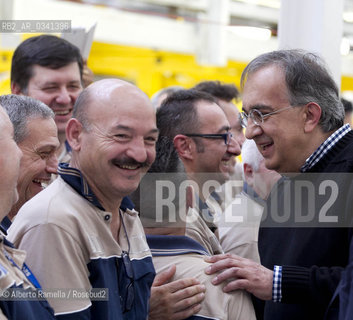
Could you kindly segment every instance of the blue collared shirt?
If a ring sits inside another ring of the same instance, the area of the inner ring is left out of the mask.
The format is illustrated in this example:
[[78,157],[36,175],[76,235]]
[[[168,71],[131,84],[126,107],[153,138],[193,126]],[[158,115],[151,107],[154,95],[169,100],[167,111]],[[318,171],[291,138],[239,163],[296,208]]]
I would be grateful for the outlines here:
[[305,163],[301,168],[301,172],[305,172],[312,168],[315,164],[319,162],[326,153],[344,136],[348,133],[351,129],[349,124],[346,124],[331,134],[331,136],[322,143],[311,156],[307,159]]

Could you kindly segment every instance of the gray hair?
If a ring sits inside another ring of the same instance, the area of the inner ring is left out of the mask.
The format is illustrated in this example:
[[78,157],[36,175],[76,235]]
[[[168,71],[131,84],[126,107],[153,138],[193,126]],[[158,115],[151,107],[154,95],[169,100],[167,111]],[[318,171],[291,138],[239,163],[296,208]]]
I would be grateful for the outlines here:
[[241,79],[241,87],[243,88],[248,77],[260,69],[274,65],[282,69],[284,73],[289,96],[289,101],[292,106],[304,105],[313,102],[317,103],[321,108],[322,112],[319,124],[324,132],[329,132],[337,129],[343,125],[344,121],[344,109],[340,101],[338,88],[324,62],[318,55],[302,50],[278,50],[263,54],[251,61],[244,70]]
[[259,167],[261,163],[264,159],[260,152],[259,151],[254,140],[250,140],[246,139],[243,144],[242,146],[241,155],[243,164],[246,163],[252,166],[253,169],[256,173],[259,169]]
[[170,87],[163,88],[153,94],[151,98],[151,102],[153,106],[155,109],[159,109],[159,108],[161,104],[160,97],[164,96],[163,95],[167,96],[165,98],[171,94],[179,90],[183,90],[184,88],[180,86],[168,86]]
[[55,117],[54,113],[47,105],[40,101],[30,97],[26,96],[10,94],[0,96],[0,105],[4,108],[8,115],[14,127],[14,139],[17,144],[23,141],[27,137],[28,133],[27,123],[29,119],[40,118],[46,119]]

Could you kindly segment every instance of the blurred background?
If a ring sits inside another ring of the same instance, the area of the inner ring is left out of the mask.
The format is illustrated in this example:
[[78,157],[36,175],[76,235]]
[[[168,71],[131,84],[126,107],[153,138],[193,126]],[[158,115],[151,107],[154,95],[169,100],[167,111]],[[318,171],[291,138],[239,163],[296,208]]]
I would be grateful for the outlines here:
[[[88,43],[85,48],[88,67],[93,71],[95,79],[114,77],[125,79],[137,85],[150,96],[161,88],[178,85],[188,88],[203,80],[218,80],[232,83],[239,86],[241,72],[249,61],[259,54],[279,48],[299,47],[317,52],[324,56],[342,91],[342,95],[351,100],[353,99],[353,20],[353,0],[176,0],[78,0],[74,1],[54,0],[0,0],[0,22],[12,20],[70,20],[72,28],[83,28],[91,32],[87,37]],[[0,94],[10,93],[9,73],[13,51],[22,40],[39,33],[13,32],[5,32],[0,27]]]

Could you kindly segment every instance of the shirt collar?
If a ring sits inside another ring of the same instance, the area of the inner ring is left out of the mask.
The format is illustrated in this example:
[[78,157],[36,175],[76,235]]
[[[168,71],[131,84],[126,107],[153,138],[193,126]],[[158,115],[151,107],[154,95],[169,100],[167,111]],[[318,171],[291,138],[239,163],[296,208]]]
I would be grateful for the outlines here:
[[[68,163],[60,163],[58,169],[58,173],[65,182],[69,184],[72,188],[87,200],[95,206],[101,210],[105,211],[104,207],[101,204],[89,186],[86,180],[78,169],[70,167]],[[124,212],[127,209],[133,210],[134,206],[133,202],[127,197],[124,197],[121,203],[120,207]]]
[[161,235],[146,235],[147,241],[150,248],[153,256],[169,256],[185,254],[191,253],[195,253],[203,255],[209,255],[202,245],[190,238],[186,236]]
[[121,210],[126,211],[127,209],[132,210],[134,209],[134,204],[130,198],[128,197],[124,197],[122,200],[121,204],[120,205],[120,209],[123,209]]
[[1,222],[0,225],[0,230],[6,235],[7,235],[7,231],[11,225],[12,223],[10,219],[9,220],[8,216],[5,216]]
[[324,141],[315,151],[306,161],[304,165],[301,168],[301,172],[305,172],[312,168],[315,164],[319,162],[323,157],[342,137],[348,133],[351,129],[349,124],[346,124],[338,129],[333,133],[331,134],[329,138]]

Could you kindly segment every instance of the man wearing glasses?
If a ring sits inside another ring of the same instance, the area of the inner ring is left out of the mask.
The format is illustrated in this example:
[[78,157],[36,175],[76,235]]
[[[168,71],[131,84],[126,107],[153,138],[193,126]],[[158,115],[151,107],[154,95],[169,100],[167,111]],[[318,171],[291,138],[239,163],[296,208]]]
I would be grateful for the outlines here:
[[222,252],[218,239],[213,233],[216,228],[213,214],[204,201],[215,187],[219,186],[229,179],[233,156],[240,155],[240,147],[238,143],[232,136],[229,123],[223,111],[216,103],[213,97],[206,93],[194,90],[180,90],[170,95],[162,104],[157,114],[157,125],[160,131],[160,135],[168,139],[179,155],[189,179],[195,182],[196,202],[199,216],[195,217],[194,222],[187,225],[186,235],[202,243],[209,253],[213,254]]
[[239,113],[238,109],[234,103],[240,98],[240,94],[238,88],[233,84],[224,83],[217,81],[204,81],[197,84],[193,89],[211,94],[215,99],[217,103],[222,109],[226,115],[227,119],[230,124],[230,131],[235,139],[241,147],[245,140],[244,132],[239,119]]
[[[241,148],[245,140],[243,129],[240,119],[240,114],[235,103],[240,97],[240,92],[234,84],[228,83],[223,83],[219,81],[202,81],[196,85],[193,89],[211,94],[215,98],[216,102],[223,110],[230,125],[230,131]],[[236,157],[232,157],[232,162],[229,167],[230,177],[222,186],[210,194],[206,201],[209,206],[213,208],[222,215],[228,205],[234,200],[235,196],[241,192],[243,183],[242,172],[241,166],[236,164]]]
[[[174,279],[183,279],[189,277],[195,277],[206,286],[205,298],[201,305],[201,310],[197,312],[195,319],[250,320],[256,318],[250,295],[242,289],[230,294],[222,292],[222,286],[214,287],[211,282],[213,277],[205,274],[204,270],[208,264],[204,261],[204,257],[209,255],[206,249],[198,242],[185,235],[186,227],[186,216],[190,215],[196,206],[194,202],[194,193],[187,180],[186,173],[181,170],[183,166],[180,162],[178,155],[163,135],[156,143],[156,159],[148,173],[142,178],[139,188],[139,197],[141,205],[140,212],[141,220],[145,229],[147,241],[152,253],[154,266],[157,274],[171,266],[176,265],[176,273]],[[169,186],[168,190],[173,194],[167,206],[164,205],[166,193],[161,191],[161,186]],[[165,161],[167,153],[168,161]]]
[[[283,174],[292,173],[291,178],[277,186],[277,193],[271,193],[267,205],[266,219],[261,223],[258,242],[261,261],[262,265],[234,255],[221,255],[208,260],[215,263],[205,271],[210,274],[223,270],[213,281],[216,285],[226,280],[232,279],[224,288],[226,292],[238,289],[245,289],[264,302],[257,301],[257,315],[259,319],[322,319],[339,281],[343,268],[347,265],[351,235],[351,229],[347,227],[350,220],[352,192],[350,187],[352,176],[347,174],[353,171],[353,132],[348,125],[344,125],[344,110],[339,97],[338,88],[320,58],[313,54],[298,50],[281,50],[264,54],[253,60],[245,69],[242,76],[243,98],[242,124],[246,129],[245,135],[249,139],[253,139],[264,158],[266,167]],[[304,184],[314,192],[304,195],[300,189],[293,188],[299,183]],[[295,219],[302,218],[304,213],[311,220]],[[274,218],[287,216],[287,220]],[[328,199],[334,200],[328,206]]]

